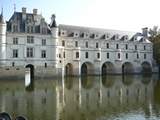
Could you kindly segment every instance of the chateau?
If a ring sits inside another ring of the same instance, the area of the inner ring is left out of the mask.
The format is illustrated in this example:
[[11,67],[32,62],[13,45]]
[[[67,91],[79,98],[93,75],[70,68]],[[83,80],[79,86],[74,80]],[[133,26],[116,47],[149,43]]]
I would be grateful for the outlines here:
[[11,18],[6,22],[3,18],[3,10],[0,16],[0,74],[3,75],[8,74],[12,76],[16,76],[20,75],[24,73],[25,69],[29,67],[31,69],[35,76],[66,75],[80,75],[85,74],[89,75],[112,74],[117,74],[144,73],[150,73],[154,72],[153,56],[152,43],[148,39],[147,32],[148,32],[147,28],[144,28],[141,33],[121,31],[115,30],[104,29],[84,27],[74,26],[68,25],[56,24],[55,15],[52,15],[50,25],[46,22],[42,15],[38,14],[38,10],[33,8],[33,13],[27,13],[27,9],[23,7],[21,12],[14,12]]

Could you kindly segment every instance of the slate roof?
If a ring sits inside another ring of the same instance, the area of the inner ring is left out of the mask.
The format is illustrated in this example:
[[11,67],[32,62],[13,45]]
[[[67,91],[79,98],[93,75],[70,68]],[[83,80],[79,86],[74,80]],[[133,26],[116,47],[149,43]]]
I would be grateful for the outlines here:
[[[26,13],[26,18],[24,21],[22,17],[22,12],[14,12],[14,13],[10,19],[9,20],[8,22],[7,20],[7,31],[10,32],[11,30],[11,26],[13,22],[18,23],[20,30],[20,32],[25,32],[25,27],[28,23],[29,25],[31,21],[32,22],[35,27],[35,33],[40,33],[40,28],[41,20],[45,18],[42,17],[42,15],[38,15],[37,13],[36,18],[36,22],[34,19],[34,15],[30,13]],[[50,33],[50,29],[48,27],[48,33]],[[45,21],[46,26],[48,26],[48,25]],[[30,18],[31,20],[30,22],[29,20]]]
[[[74,31],[79,33],[82,34],[84,33],[97,34],[101,35],[101,39],[102,37],[103,39],[104,35],[108,34],[110,35],[110,39],[114,38],[117,34],[119,38],[118,39],[122,41],[127,35],[127,40],[130,41],[135,41],[151,43],[148,39],[143,36],[142,33],[127,31],[116,30],[108,29],[99,28],[85,27],[79,26],[67,25],[61,24],[57,27],[59,27],[59,31],[63,30],[67,31],[67,34],[72,34]],[[134,36],[136,38],[141,37],[141,39],[138,39],[134,40]],[[143,37],[143,41],[142,40]]]

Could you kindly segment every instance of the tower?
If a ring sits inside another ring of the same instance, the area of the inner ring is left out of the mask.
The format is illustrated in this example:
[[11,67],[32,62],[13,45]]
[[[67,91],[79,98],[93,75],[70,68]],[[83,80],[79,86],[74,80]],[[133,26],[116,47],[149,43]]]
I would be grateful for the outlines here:
[[56,24],[55,16],[54,13],[51,17],[51,21],[50,25],[52,38],[53,45],[54,47],[52,49],[53,53],[52,53],[54,61],[55,61],[54,66],[54,67],[58,68],[58,64],[59,60],[57,54],[58,56],[58,28]]
[[5,64],[6,56],[6,23],[3,17],[3,8],[0,15],[0,57],[1,61],[0,59],[0,65],[4,65]]

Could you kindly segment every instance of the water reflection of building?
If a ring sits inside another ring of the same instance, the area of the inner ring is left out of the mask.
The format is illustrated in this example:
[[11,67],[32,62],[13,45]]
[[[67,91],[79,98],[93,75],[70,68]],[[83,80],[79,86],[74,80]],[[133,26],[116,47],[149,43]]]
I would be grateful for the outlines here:
[[21,81],[13,82],[10,81],[6,82],[1,81],[0,84],[2,85],[0,89],[0,111],[5,111],[10,113],[12,117],[19,115],[23,115],[27,117],[28,119],[29,120],[36,120],[34,119],[40,120],[44,119],[47,120],[51,120],[56,119],[56,106],[57,100],[56,87],[48,81],[47,80],[45,81],[40,81],[36,82],[34,91],[26,91],[26,90],[23,83]]
[[76,77],[72,77],[64,78],[61,80],[41,80],[35,81],[33,91],[28,91],[24,88],[24,84],[20,81],[15,82],[11,81],[0,81],[1,86],[0,91],[0,111],[7,111],[13,116],[19,115],[23,115],[27,116],[29,120],[36,120],[34,119],[43,120],[64,120],[62,119],[69,120],[73,120],[84,119],[93,120],[103,116],[110,118],[113,114],[117,115],[125,112],[137,110],[143,110],[146,115],[152,114],[152,105],[153,101],[154,85],[153,81],[151,77],[133,76],[126,76],[122,78],[121,76],[94,77],[88,77],[84,77],[80,78]]
[[[143,110],[147,108],[146,114],[150,113],[150,107],[145,103],[152,103],[153,101],[153,84],[150,76],[148,79],[148,77],[132,76],[126,76],[123,78],[120,76],[109,76],[105,77],[95,77],[81,78],[76,78],[67,79],[64,80],[65,82],[63,93],[64,96],[62,97],[64,100],[63,108],[61,112],[61,119],[68,119],[66,120],[75,119],[81,119],[85,118],[92,119],[92,120],[103,115],[110,117],[109,116],[112,111],[114,114],[118,114],[120,112],[124,112],[128,110],[133,111],[138,109],[142,109],[139,107],[141,106]],[[70,80],[73,79],[75,80]]]

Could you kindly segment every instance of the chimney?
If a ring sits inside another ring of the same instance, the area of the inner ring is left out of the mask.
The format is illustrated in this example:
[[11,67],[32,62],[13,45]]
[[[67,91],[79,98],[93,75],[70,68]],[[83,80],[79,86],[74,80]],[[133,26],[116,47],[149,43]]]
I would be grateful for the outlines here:
[[24,7],[22,7],[22,13],[25,14],[26,14],[26,8]]
[[33,9],[33,15],[37,15],[38,10],[37,9]]
[[144,27],[146,28],[142,28],[142,34],[144,37],[148,37],[148,27]]

